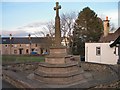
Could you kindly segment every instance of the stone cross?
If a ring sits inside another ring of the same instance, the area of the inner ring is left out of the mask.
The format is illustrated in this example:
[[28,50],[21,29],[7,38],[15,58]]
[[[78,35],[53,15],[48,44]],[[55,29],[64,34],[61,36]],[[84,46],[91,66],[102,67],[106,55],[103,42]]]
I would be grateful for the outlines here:
[[56,2],[56,7],[54,7],[54,10],[56,10],[55,25],[55,46],[60,46],[61,44],[61,36],[60,23],[59,10],[60,8],[61,10],[61,5],[60,7],[58,2]]
[[54,10],[56,10],[56,16],[59,16],[59,9],[61,9],[61,7],[57,1],[56,3],[56,7],[54,7]]

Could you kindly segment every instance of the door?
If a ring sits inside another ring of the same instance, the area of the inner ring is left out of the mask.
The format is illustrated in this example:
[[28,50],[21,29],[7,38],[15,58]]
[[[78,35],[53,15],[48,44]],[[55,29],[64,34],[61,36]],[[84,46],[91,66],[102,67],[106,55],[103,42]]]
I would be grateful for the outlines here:
[[43,48],[40,48],[41,52],[42,55],[43,53]]
[[24,54],[22,53],[23,49],[19,49],[19,54]]

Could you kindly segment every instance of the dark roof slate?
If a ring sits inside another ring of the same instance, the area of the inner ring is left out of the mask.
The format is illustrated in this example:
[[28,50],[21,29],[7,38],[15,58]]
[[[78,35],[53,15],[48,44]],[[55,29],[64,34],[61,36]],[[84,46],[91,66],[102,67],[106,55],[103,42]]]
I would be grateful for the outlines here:
[[[29,44],[30,42],[33,43],[47,43],[48,39],[47,37],[31,37],[30,41],[28,38],[29,37],[12,37],[11,44]],[[2,44],[10,44],[10,40],[9,37],[2,37]]]
[[120,44],[120,35],[111,45],[110,43],[110,47],[113,47],[117,45],[115,44]]

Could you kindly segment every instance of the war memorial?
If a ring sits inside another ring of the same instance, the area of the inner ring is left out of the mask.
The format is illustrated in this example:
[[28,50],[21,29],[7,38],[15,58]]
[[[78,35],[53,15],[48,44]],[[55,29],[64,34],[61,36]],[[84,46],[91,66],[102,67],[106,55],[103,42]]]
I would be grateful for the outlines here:
[[[10,83],[17,88],[59,88],[90,88],[98,86],[102,84],[106,84],[110,83],[115,82],[118,80],[118,71],[117,67],[104,65],[97,65],[93,63],[80,63],[78,59],[77,61],[72,55],[68,55],[67,52],[66,47],[62,46],[61,43],[61,35],[60,24],[59,9],[61,9],[61,7],[57,1],[56,3],[56,7],[54,7],[55,12],[56,10],[55,25],[55,40],[54,45],[50,47],[50,53],[47,57],[46,55],[44,62],[25,63],[21,63],[9,64],[3,65],[2,72],[3,70],[2,76],[3,80],[4,80]],[[114,68],[114,72],[112,71],[113,69],[111,68]]]

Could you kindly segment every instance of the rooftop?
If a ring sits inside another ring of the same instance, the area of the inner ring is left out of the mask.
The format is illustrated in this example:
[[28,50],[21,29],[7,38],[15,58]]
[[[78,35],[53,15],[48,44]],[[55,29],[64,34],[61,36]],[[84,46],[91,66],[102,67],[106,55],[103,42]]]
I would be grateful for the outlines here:
[[108,36],[105,37],[102,35],[99,41],[100,42],[108,42],[115,41],[120,35],[120,27],[113,33],[109,33]]

